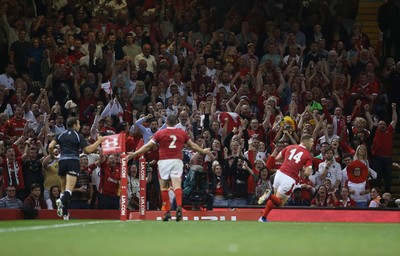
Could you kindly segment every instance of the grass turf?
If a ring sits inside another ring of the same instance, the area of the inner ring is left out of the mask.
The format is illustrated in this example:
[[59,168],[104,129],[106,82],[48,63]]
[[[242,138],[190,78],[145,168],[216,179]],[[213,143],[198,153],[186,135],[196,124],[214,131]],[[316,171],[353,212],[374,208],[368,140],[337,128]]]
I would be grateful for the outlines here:
[[111,221],[73,220],[66,222],[58,220],[36,220],[32,221],[0,221],[0,249],[2,255],[97,255],[172,255],[176,256],[185,255],[219,255],[321,255],[325,256],[332,255],[396,255],[400,248],[400,224],[335,223],[290,223],[280,222],[260,223],[256,222],[188,221],[179,222],[171,221],[167,223],[156,221],[127,222]]

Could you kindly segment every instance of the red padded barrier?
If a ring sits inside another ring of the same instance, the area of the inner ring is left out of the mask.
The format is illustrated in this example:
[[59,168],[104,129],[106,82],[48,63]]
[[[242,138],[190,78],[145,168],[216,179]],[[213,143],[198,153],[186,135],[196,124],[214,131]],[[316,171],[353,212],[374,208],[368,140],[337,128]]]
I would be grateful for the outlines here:
[[[269,216],[269,221],[300,222],[373,222],[400,223],[400,210],[358,209],[360,210],[322,209],[309,208],[303,209],[297,209],[283,208],[272,210]],[[233,221],[256,221],[261,215],[261,209],[249,209],[241,208],[233,211],[228,209],[216,209],[213,211],[183,211],[184,220],[210,220]],[[71,219],[113,219],[118,220],[121,213],[117,210],[70,210]],[[0,220],[13,220],[24,219],[20,210],[8,209],[0,209]],[[56,210],[39,210],[39,214],[38,219],[60,219],[56,214]],[[165,213],[162,211],[146,211],[146,220],[160,220]],[[139,212],[136,211],[129,214],[131,220],[140,220]],[[172,212],[173,217],[176,212]]]

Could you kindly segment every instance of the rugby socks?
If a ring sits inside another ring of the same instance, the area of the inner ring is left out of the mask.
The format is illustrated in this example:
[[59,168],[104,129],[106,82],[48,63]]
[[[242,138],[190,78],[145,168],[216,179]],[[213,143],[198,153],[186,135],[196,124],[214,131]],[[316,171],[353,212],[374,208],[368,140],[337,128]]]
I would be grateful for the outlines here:
[[69,190],[65,190],[61,195],[60,198],[63,204],[64,205],[68,204],[70,197],[72,194],[73,193]]
[[275,195],[271,195],[269,199],[263,212],[263,213],[262,217],[267,218],[268,215],[273,208],[278,207],[282,205],[282,200],[276,196]]
[[268,201],[264,210],[263,209],[263,213],[262,217],[267,218],[268,215],[273,208],[275,208],[275,207],[274,203],[270,200],[268,200]]
[[271,195],[269,199],[270,200],[273,202],[276,207],[278,207],[282,205],[282,200],[275,195]]
[[170,203],[168,190],[163,190],[165,191],[161,191],[161,196],[163,204],[163,207],[165,211],[170,211]]
[[182,190],[183,189],[179,188],[174,190],[175,194],[176,202],[177,206],[180,207],[182,206]]
[[69,190],[66,190],[61,194],[60,198],[63,205],[63,214],[64,216],[68,216],[68,212],[70,197],[72,194],[73,193]]

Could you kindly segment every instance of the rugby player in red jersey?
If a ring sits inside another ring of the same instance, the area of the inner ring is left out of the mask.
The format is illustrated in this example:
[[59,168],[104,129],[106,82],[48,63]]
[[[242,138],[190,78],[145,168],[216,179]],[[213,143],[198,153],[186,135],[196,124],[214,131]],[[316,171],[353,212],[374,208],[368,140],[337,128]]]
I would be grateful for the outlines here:
[[312,158],[309,151],[312,147],[314,142],[311,135],[302,135],[300,145],[292,145],[288,146],[281,151],[276,158],[278,161],[283,159],[282,165],[276,174],[273,185],[274,189],[274,195],[271,195],[271,192],[268,188],[260,198],[258,202],[260,204],[264,203],[266,199],[267,201],[263,215],[259,219],[260,222],[267,222],[267,217],[269,213],[273,208],[285,205],[293,190],[294,186],[299,180],[300,173],[304,166],[304,175],[309,176],[312,174]]
[[171,217],[168,191],[169,185],[169,181],[170,179],[174,190],[177,206],[176,217],[176,221],[182,220],[182,199],[181,178],[183,171],[182,150],[185,144],[186,145],[193,150],[203,154],[211,154],[210,149],[204,149],[200,147],[191,140],[186,132],[179,128],[174,127],[178,121],[177,117],[174,115],[169,115],[166,120],[167,128],[156,132],[152,138],[148,142],[135,152],[128,153],[128,161],[149,151],[153,146],[158,145],[159,149],[159,155],[158,166],[160,179],[159,179],[163,204],[165,206],[166,212],[163,220],[168,221]]

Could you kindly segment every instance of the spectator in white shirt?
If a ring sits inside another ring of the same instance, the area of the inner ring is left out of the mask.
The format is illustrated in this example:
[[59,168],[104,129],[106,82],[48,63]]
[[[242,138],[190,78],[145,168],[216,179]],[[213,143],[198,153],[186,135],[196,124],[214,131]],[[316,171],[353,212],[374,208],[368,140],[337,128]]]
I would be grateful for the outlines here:
[[14,80],[12,77],[12,75],[16,74],[16,72],[14,64],[10,63],[6,66],[5,73],[0,75],[0,85],[4,85],[7,89],[11,90],[15,90],[14,85]]

